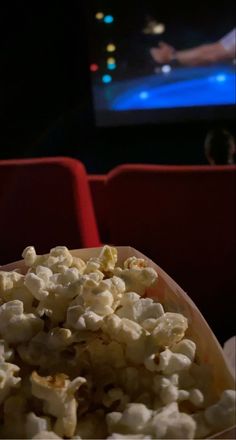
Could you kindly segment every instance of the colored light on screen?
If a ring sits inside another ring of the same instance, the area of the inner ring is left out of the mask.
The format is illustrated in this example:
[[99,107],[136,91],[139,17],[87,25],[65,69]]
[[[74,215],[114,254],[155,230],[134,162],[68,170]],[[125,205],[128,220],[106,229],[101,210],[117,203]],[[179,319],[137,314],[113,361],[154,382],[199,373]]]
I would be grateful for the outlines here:
[[111,44],[108,44],[106,48],[107,52],[114,52],[116,50],[116,46],[114,44],[110,43]]
[[102,82],[106,84],[110,83],[112,80],[112,79],[111,75],[106,74],[102,76]]
[[165,74],[170,72],[172,70],[170,65],[163,65],[161,69],[164,74],[165,72]]
[[160,23],[156,24],[153,28],[153,33],[156,34],[162,34],[165,30],[165,25],[163,23]]
[[113,70],[116,69],[116,63],[111,63],[110,64],[109,63],[107,67],[109,70]]
[[110,57],[107,59],[107,64],[114,64],[116,60],[114,59],[116,58]]
[[90,65],[90,71],[92,72],[96,72],[99,68],[100,67],[96,64],[94,63]]
[[142,91],[139,95],[140,99],[144,100],[148,98],[149,97],[149,93],[146,91]]
[[113,22],[114,21],[114,17],[111,15],[106,15],[103,20],[106,24],[109,24]]
[[220,74],[216,76],[216,80],[219,82],[225,82],[226,80],[226,75],[222,74]]
[[104,17],[104,13],[100,12],[98,12],[95,14],[95,18],[99,20],[102,20]]

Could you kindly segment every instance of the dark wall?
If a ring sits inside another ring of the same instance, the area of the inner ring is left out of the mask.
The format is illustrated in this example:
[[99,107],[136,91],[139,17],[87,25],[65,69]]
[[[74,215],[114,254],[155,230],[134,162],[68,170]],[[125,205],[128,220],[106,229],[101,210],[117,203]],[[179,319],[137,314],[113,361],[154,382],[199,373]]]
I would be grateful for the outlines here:
[[[70,2],[28,1],[24,0],[20,2],[9,0],[1,3],[0,10],[3,31],[1,39],[1,64],[2,76],[0,92],[0,116],[1,120],[0,141],[0,158],[49,156],[54,155],[66,155],[80,158],[85,164],[89,172],[105,172],[117,164],[125,162],[168,163],[204,163],[202,146],[207,131],[213,124],[200,122],[153,126],[98,129],[94,127],[91,103],[89,78],[87,72],[87,47],[88,33],[86,25],[86,14],[81,1],[70,0]],[[225,126],[233,131],[233,124],[226,120],[213,123]]]

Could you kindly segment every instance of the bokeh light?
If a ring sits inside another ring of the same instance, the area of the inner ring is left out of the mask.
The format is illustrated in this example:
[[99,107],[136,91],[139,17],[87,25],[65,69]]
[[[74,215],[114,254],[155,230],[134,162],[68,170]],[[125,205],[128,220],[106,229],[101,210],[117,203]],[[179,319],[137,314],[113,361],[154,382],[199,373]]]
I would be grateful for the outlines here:
[[106,84],[110,83],[112,80],[112,79],[111,75],[107,74],[106,74],[102,76],[102,82]]
[[109,70],[113,70],[116,69],[116,63],[111,63],[110,64],[109,63],[107,67]]
[[106,15],[103,19],[103,21],[107,24],[113,23],[114,19],[115,18],[111,15]]
[[98,12],[95,14],[95,18],[98,20],[102,20],[104,17],[104,13],[102,12]]
[[149,97],[149,93],[147,91],[143,91],[139,93],[139,95],[140,99],[144,100],[148,98]]
[[216,80],[219,82],[225,82],[226,80],[226,75],[222,74],[220,74],[216,76]]
[[153,28],[153,33],[156,34],[162,34],[165,30],[165,25],[162,23],[157,23]]
[[95,72],[99,69],[99,66],[95,63],[94,63],[90,65],[90,71]]
[[114,57],[109,57],[107,60],[107,64],[114,64],[116,61]]
[[106,48],[107,52],[114,52],[116,50],[116,46],[114,44],[110,43],[109,43]]
[[170,72],[172,70],[170,65],[163,65],[161,68],[162,72],[166,74]]

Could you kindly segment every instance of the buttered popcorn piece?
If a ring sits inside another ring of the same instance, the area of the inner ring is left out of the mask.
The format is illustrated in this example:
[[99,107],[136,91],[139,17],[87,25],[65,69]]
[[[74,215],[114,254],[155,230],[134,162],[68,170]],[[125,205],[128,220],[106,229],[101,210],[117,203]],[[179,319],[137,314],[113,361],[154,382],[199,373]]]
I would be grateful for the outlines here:
[[234,423],[235,393],[231,390],[226,390],[219,399],[212,387],[213,382],[209,367],[195,362],[197,345],[185,336],[188,325],[187,319],[181,314],[166,311],[164,305],[144,296],[148,288],[158,282],[157,272],[143,258],[129,257],[119,268],[117,248],[104,246],[97,257],[85,261],[72,255],[65,246],[56,246],[46,255],[37,255],[34,246],[28,246],[22,254],[28,270],[25,276],[17,272],[0,272],[0,404],[3,409],[0,426],[0,438],[67,439],[82,440],[86,438],[131,439],[203,438]]
[[74,394],[78,388],[86,382],[86,379],[82,377],[78,377],[71,382],[63,373],[53,377],[52,376],[42,377],[34,371],[31,376],[32,394],[40,399],[44,400],[44,409],[46,414],[49,414],[57,418],[54,428],[54,431],[61,436],[72,437],[76,429],[77,417],[76,413],[77,409],[77,403]]
[[142,269],[147,267],[148,265],[146,260],[132,256],[125,260],[123,265],[124,267],[124,269]]
[[117,262],[117,249],[113,247],[105,245],[102,249],[98,257],[96,258],[92,258],[88,261],[87,266],[87,270],[91,271],[95,270],[99,270],[103,272],[113,272],[114,269]]

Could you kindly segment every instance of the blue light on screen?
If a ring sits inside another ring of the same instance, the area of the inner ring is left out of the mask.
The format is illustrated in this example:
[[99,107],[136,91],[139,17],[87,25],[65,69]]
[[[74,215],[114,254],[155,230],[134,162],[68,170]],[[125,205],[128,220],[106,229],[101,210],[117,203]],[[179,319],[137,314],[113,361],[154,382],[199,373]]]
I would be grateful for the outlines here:
[[216,76],[216,80],[219,82],[225,82],[227,78],[226,79],[226,75],[222,74],[220,74]]
[[139,98],[143,100],[147,99],[149,97],[149,93],[147,91],[143,91],[139,93]]
[[103,20],[106,24],[108,24],[113,23],[114,19],[115,18],[111,15],[106,15]]
[[102,76],[102,82],[106,84],[110,83],[112,80],[112,79],[111,75],[107,74],[106,74]]
[[[112,77],[111,70],[105,73],[101,79],[104,85],[104,91],[100,85],[96,88],[99,97],[98,101],[97,108],[119,111],[170,108],[201,106],[235,105],[235,98],[236,94],[235,85],[235,73],[234,66],[224,65],[212,65],[191,68],[181,67],[172,69],[170,74],[153,74],[122,80]],[[109,82],[109,96],[106,92],[106,86]],[[112,60],[115,65],[116,60]]]

